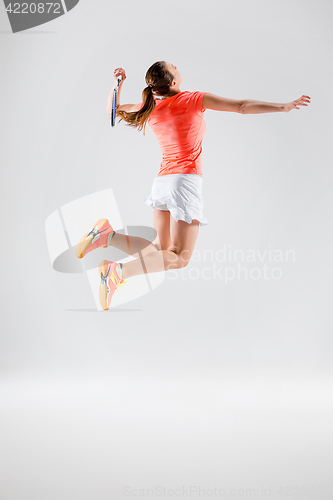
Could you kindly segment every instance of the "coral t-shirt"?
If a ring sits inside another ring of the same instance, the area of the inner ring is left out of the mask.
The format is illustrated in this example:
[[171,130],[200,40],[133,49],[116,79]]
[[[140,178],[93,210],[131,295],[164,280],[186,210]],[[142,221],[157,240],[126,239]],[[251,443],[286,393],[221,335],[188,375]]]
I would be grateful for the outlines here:
[[[196,91],[194,92],[184,91],[166,99],[155,99],[155,110],[150,114],[147,122],[158,139],[161,151],[163,156],[158,176],[173,174],[199,174],[202,178],[202,164],[201,160],[202,146],[202,142],[206,128],[202,107],[203,98],[205,92]],[[140,103],[139,110],[144,104]]]

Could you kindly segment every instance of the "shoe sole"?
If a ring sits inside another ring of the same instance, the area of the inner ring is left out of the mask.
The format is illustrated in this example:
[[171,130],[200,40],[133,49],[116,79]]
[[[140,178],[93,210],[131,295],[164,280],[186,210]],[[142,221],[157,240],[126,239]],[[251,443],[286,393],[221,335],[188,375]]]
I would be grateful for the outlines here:
[[[75,255],[80,259],[84,257],[89,246],[90,246],[93,239],[93,235],[90,235],[88,239],[86,239],[89,233],[86,233],[81,239],[78,244],[75,251]],[[103,229],[104,225],[108,223],[108,219],[103,218],[101,219],[100,219],[93,225],[94,229],[97,225],[98,232],[102,227]]]

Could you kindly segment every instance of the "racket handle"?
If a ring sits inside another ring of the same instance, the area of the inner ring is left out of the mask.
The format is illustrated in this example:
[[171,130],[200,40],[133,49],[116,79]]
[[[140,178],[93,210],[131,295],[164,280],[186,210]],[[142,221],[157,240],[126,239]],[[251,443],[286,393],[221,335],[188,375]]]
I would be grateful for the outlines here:
[[117,78],[118,86],[122,80],[122,75],[119,75]]

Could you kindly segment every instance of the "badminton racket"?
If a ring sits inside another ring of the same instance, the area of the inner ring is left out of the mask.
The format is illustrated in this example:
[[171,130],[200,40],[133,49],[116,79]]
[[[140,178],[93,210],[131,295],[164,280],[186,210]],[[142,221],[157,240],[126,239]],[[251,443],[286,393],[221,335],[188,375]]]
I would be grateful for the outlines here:
[[116,124],[116,117],[117,97],[120,83],[122,79],[122,77],[120,74],[117,78],[117,85],[115,89],[113,91],[112,101],[112,105],[110,119],[110,126],[114,127]]

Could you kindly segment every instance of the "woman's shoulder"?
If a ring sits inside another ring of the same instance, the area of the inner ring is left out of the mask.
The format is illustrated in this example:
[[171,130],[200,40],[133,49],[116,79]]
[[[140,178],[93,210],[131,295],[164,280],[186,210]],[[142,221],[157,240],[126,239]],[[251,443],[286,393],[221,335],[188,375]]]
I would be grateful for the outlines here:
[[199,98],[199,100],[202,99],[205,93],[205,92],[197,90],[193,91],[191,91],[187,90],[182,93],[183,95],[183,99],[187,102],[196,102]]
[[182,100],[188,101],[194,98],[194,99],[205,93],[206,92],[196,91],[192,91],[186,90],[178,93],[170,97],[166,98],[155,98],[155,103],[163,103],[167,101]]
[[189,109],[193,109],[200,114],[204,111],[202,108],[203,103],[203,99],[206,92],[197,90],[195,91],[186,91],[184,94],[184,101],[189,108]]
[[196,97],[198,96],[207,93],[204,91],[196,90],[194,91],[187,91],[187,93],[188,93],[190,97]]

